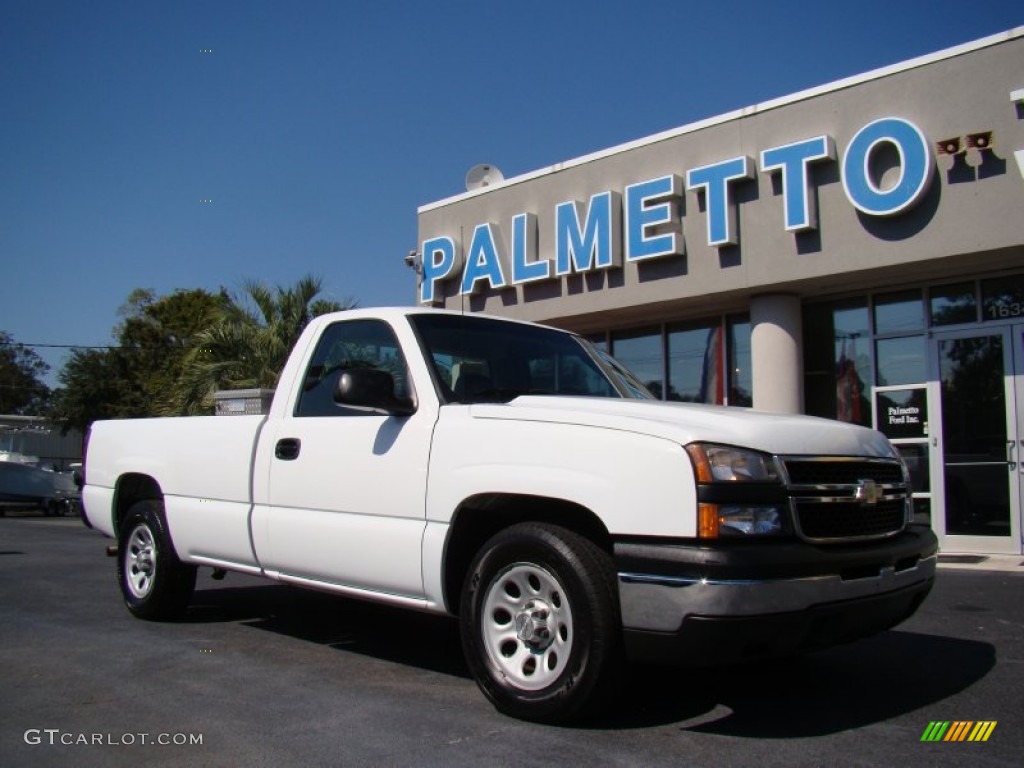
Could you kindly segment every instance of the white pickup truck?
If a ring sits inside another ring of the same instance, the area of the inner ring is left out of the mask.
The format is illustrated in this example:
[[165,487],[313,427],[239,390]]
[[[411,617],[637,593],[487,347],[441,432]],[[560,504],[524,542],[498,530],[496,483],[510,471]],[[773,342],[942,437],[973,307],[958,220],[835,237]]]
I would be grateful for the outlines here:
[[237,571],[380,602],[459,617],[466,661],[484,693],[499,710],[526,719],[552,722],[581,718],[608,700],[629,658],[690,664],[719,664],[828,646],[884,630],[911,616],[933,585],[938,542],[927,526],[913,524],[907,470],[880,433],[823,419],[654,400],[627,370],[589,342],[557,329],[484,316],[411,308],[351,311],[319,317],[306,328],[285,365],[268,415],[112,421],[94,423],[89,437],[83,494],[87,523],[117,540],[117,574],[128,609],[143,619],[170,620],[187,609],[199,566]]

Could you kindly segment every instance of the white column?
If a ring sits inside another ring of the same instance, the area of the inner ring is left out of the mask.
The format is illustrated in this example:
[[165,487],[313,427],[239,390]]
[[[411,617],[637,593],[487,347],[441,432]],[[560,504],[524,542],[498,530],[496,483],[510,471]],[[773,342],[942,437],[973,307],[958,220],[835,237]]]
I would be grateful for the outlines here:
[[753,407],[758,410],[794,414],[803,412],[803,374],[801,305],[799,297],[786,294],[754,296],[751,300]]

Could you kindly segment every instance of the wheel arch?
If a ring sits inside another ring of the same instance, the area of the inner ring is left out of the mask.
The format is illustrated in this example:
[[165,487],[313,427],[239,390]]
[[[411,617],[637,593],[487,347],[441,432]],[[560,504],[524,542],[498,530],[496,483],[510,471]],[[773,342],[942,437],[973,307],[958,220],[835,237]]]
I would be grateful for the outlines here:
[[157,480],[151,476],[140,473],[129,473],[119,477],[115,487],[113,506],[113,520],[115,533],[120,530],[121,525],[129,509],[137,502],[147,500],[163,501],[163,492]]
[[590,540],[610,554],[612,550],[611,536],[606,526],[594,512],[581,504],[564,499],[509,493],[486,493],[475,495],[463,501],[453,515],[445,544],[443,560],[443,597],[446,610],[453,615],[458,615],[462,586],[475,555],[486,541],[501,530],[521,522],[537,522],[557,525],[572,531]]

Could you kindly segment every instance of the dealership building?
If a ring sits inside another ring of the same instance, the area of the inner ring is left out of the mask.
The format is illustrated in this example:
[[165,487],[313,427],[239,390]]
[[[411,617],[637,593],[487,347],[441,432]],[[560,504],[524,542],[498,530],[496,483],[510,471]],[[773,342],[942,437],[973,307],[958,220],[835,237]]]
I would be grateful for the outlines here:
[[485,166],[475,169],[465,193],[422,206],[418,212],[418,294],[422,304],[537,321],[577,331],[602,345],[626,365],[660,398],[820,416],[878,428],[898,445],[913,473],[916,515],[931,522],[946,552],[1020,554],[1024,442],[1024,27],[712,118],[509,179]]

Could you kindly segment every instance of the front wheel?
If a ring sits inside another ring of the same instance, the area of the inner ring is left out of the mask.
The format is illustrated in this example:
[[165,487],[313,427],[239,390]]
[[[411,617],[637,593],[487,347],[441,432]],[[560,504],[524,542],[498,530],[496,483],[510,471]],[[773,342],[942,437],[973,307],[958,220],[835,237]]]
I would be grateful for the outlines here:
[[500,532],[484,545],[472,565],[463,590],[460,610],[462,639],[467,662],[482,691],[500,711],[518,718],[543,722],[564,722],[578,719],[599,710],[611,696],[622,661],[618,605],[614,569],[609,554],[587,539],[559,526],[524,522]]
[[134,616],[150,620],[168,620],[176,618],[185,610],[194,590],[197,568],[180,562],[175,552],[166,528],[162,503],[154,500],[136,502],[129,510],[119,530],[118,561],[118,580],[127,607]]

